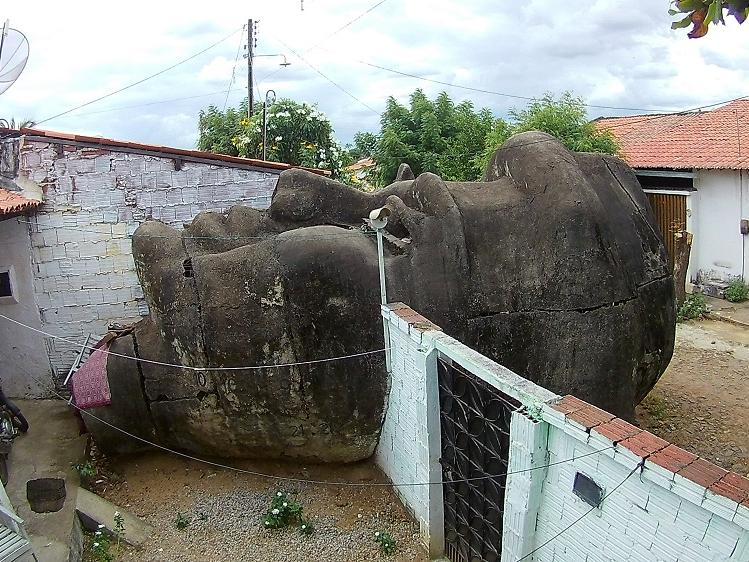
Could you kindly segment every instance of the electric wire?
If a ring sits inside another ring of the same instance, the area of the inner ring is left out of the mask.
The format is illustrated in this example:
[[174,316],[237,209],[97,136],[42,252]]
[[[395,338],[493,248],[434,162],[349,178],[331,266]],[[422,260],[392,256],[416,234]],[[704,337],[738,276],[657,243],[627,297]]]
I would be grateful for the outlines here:
[[[319,41],[310,47],[301,52],[305,54],[317,48],[337,34],[344,30],[355,23],[374,10],[387,1],[388,0],[381,0],[350,20],[340,27],[328,34]],[[275,70],[265,75],[257,81],[260,83],[278,73],[282,69],[275,69]]]
[[[156,361],[100,349],[105,354],[130,360],[154,365],[200,372],[213,371],[230,371],[259,370],[279,368],[285,368],[297,366],[317,364],[372,355],[385,352],[388,348],[380,349],[340,356],[299,362],[292,362],[280,364],[274,364],[236,367],[213,367],[209,366],[200,367]],[[89,345],[71,340],[33,327],[2,314],[0,314],[0,318],[37,333],[84,349],[97,350],[95,346]]]
[[[276,481],[281,481],[312,485],[364,488],[369,487],[393,487],[398,488],[428,486],[469,482],[501,478],[511,475],[535,471],[570,462],[574,462],[579,459],[599,454],[608,450],[615,449],[614,445],[570,458],[546,464],[513,471],[508,471],[498,474],[450,480],[406,482],[363,482],[331,481],[282,476],[244,469],[200,458],[150,441],[106,421],[71,402],[70,404],[78,411],[127,436],[171,454],[218,468]],[[51,391],[60,399],[65,400],[67,399],[55,391]]]
[[[593,506],[585,512],[566,527],[537,547],[517,560],[516,562],[521,562],[527,559],[550,543],[555,540],[579,522],[585,517],[599,507],[597,506]],[[601,498],[601,503],[619,489],[638,469],[642,469],[644,465],[644,459],[634,468],[630,472],[630,473],[609,492]]]
[[122,92],[163,74],[181,65],[194,59],[222,43],[230,38],[243,28],[238,28],[226,36],[202,50],[178,62],[155,73],[138,80],[118,89],[76,106],[36,122],[37,125],[53,120],[87,106]]
[[236,69],[244,39],[243,35],[246,25],[242,25],[242,33],[240,33],[240,40],[238,45],[234,63],[232,69],[231,77],[226,91],[226,95],[223,107],[223,111],[225,112],[228,101],[230,91],[231,92],[233,83],[234,83],[236,75]]
[[348,90],[332,79],[305,58],[302,54],[298,52],[280,38],[275,39],[290,51],[299,59],[312,69],[314,71],[338,89],[367,109],[379,116],[381,112],[375,109],[360,99]]

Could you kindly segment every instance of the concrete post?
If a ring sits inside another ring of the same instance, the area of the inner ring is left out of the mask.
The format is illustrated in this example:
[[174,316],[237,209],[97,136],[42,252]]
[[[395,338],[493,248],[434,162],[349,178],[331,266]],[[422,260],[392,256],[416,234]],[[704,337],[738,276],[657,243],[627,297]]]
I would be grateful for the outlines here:
[[[520,559],[534,548],[536,520],[541,500],[541,491],[547,469],[527,470],[547,464],[547,445],[549,424],[531,419],[527,414],[516,411],[512,413],[510,432],[510,449],[503,521],[502,548],[502,560],[513,562]],[[525,472],[509,474],[523,469]]]
[[[441,440],[440,407],[437,365],[439,352],[431,345],[431,349],[425,359],[425,381],[426,417],[429,482],[442,482],[442,468],[440,463],[441,453]],[[431,559],[440,558],[444,553],[444,515],[443,492],[442,483],[437,484],[430,484],[428,498],[429,528],[429,539],[428,550]],[[429,339],[425,336],[422,340],[422,346]]]

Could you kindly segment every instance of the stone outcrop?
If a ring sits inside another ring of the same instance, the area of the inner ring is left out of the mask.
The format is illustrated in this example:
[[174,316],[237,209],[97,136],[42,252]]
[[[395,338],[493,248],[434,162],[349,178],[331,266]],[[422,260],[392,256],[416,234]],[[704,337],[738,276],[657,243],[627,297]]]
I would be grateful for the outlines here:
[[[674,339],[673,281],[663,245],[646,199],[631,169],[615,156],[572,153],[546,134],[534,132],[515,136],[496,152],[482,182],[454,183],[425,172],[413,180],[409,169],[402,168],[399,182],[369,194],[298,169],[282,172],[268,212],[235,206],[228,214],[202,213],[182,232],[155,221],[143,223],[132,240],[138,271],[151,312],[128,337],[116,341],[112,350],[162,362],[210,368],[194,371],[111,357],[108,367],[113,403],[95,413],[145,438],[197,454],[233,457],[270,457],[347,462],[369,457],[377,444],[389,386],[382,353],[299,366],[229,371],[210,370],[214,368],[304,362],[383,349],[375,239],[362,220],[373,209],[387,204],[392,213],[387,227],[386,266],[389,300],[405,302],[458,339],[522,375],[558,393],[570,393],[623,417],[632,417],[634,407],[653,386],[671,358]],[[95,421],[91,428],[103,449],[121,452],[134,446]]]

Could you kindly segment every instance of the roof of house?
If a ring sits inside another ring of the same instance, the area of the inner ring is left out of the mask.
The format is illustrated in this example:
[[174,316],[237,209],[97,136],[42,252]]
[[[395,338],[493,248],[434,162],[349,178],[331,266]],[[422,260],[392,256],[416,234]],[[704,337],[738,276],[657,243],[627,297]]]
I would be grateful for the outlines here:
[[630,116],[624,117],[601,118],[595,121],[598,128],[610,130],[620,143],[624,159],[634,168],[707,169],[749,169],[749,99],[735,101],[713,110],[693,113]]
[[365,169],[373,167],[377,164],[371,157],[366,157],[361,159],[347,167],[346,170],[353,172],[361,169]]
[[100,137],[65,133],[33,128],[22,128],[18,130],[0,128],[0,134],[11,136],[18,136],[23,135],[32,139],[37,138],[51,142],[70,143],[76,143],[123,152],[131,151],[152,152],[162,156],[171,157],[180,157],[190,159],[209,160],[219,164],[236,164],[282,171],[291,168],[301,168],[322,175],[330,175],[330,171],[313,168],[309,168],[282,163],[220,154],[210,152],[146,144],[128,141],[117,140]]
[[42,201],[28,198],[14,192],[0,188],[0,219],[7,218],[21,214],[34,209],[42,204]]

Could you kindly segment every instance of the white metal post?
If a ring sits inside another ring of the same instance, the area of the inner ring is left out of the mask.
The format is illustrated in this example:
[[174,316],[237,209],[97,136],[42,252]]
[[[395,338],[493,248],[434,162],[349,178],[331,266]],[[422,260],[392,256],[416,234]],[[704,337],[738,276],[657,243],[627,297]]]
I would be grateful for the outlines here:
[[[381,305],[387,305],[386,286],[385,273],[384,254],[382,228],[376,228],[378,252],[378,260],[380,284],[380,289]],[[388,320],[383,317],[383,324],[385,348],[386,369],[389,373],[391,369],[390,343]]]

